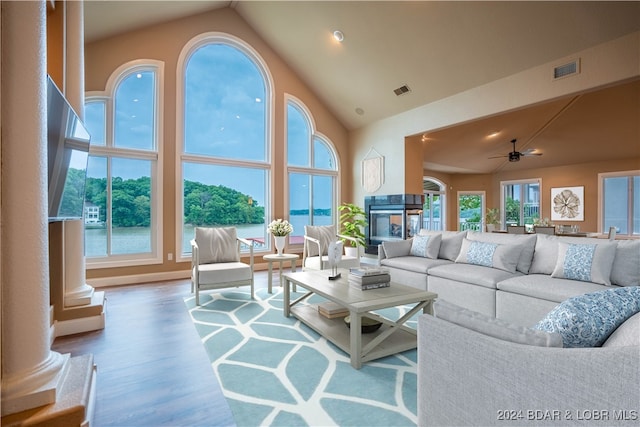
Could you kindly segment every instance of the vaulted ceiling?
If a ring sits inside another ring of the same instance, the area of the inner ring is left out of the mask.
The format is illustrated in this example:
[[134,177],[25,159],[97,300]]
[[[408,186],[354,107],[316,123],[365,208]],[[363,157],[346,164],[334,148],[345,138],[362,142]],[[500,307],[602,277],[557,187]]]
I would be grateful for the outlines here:
[[[557,60],[587,48],[640,30],[640,1],[509,2],[407,1],[204,1],[85,1],[85,34],[87,43],[137,28],[221,7],[233,7],[277,53],[287,62],[327,105],[347,128],[351,130],[539,65]],[[511,112],[428,134],[424,150],[426,167],[445,172],[474,173],[581,162],[609,156],[640,156],[640,87],[634,83]],[[517,149],[538,148],[544,156],[524,158],[516,164],[486,157],[509,153],[512,138],[518,138]],[[342,30],[345,40],[339,44],[331,37],[334,30]],[[600,123],[620,123],[613,131],[604,132]],[[393,90],[406,84],[411,91],[398,97]],[[458,155],[461,151],[477,160],[471,165]],[[487,139],[486,134],[500,130],[498,137]],[[615,141],[637,141],[620,147]]]

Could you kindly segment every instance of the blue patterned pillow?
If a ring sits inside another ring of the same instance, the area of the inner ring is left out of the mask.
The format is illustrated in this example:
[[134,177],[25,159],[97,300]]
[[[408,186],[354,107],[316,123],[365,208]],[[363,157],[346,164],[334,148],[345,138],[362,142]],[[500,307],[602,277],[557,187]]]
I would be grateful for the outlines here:
[[624,287],[594,292],[573,297],[559,304],[532,328],[552,333],[559,333],[562,337],[564,347],[594,347],[601,346],[609,336],[613,332],[627,319],[640,311],[640,287]]
[[612,242],[593,244],[578,244],[572,243],[558,242],[558,257],[556,265],[551,275],[552,277],[597,283],[607,285],[611,285],[610,277],[616,251],[616,244]]
[[412,243],[410,251],[410,255],[434,259],[438,258],[439,251],[442,237],[439,233],[435,235],[417,235],[412,238]]
[[519,258],[523,248],[521,245],[513,245],[471,240],[465,238],[458,256],[455,260],[456,263],[465,263],[495,268],[515,273]]

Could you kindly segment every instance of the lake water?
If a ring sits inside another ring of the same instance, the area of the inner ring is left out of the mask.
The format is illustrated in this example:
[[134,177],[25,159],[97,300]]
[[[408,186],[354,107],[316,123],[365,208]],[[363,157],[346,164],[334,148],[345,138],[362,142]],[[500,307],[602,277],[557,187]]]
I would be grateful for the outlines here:
[[[112,239],[111,250],[112,254],[151,253],[150,239],[151,232],[149,227],[120,227],[112,229]],[[87,257],[103,256],[107,255],[107,235],[106,228],[85,229],[85,252]],[[254,224],[250,225],[236,225],[239,237],[256,239],[271,244],[267,239],[266,224]],[[308,224],[308,216],[302,215],[300,216],[291,216],[289,221],[294,227],[293,236],[304,236],[304,226]],[[190,241],[194,236],[194,227],[190,225],[185,225],[183,230],[182,253],[191,253]],[[331,225],[331,217],[326,216],[315,216],[316,225]],[[259,250],[264,248],[259,244],[255,248]]]

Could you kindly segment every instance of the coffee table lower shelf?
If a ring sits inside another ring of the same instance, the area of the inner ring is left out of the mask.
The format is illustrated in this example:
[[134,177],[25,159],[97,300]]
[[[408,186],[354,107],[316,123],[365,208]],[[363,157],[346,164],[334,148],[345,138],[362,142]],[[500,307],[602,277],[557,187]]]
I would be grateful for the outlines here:
[[[293,305],[289,311],[297,318],[317,332],[346,353],[350,355],[352,360],[358,358],[357,368],[363,363],[372,360],[377,359],[412,349],[417,348],[417,336],[416,331],[405,326],[395,326],[400,328],[374,347],[367,351],[367,346],[377,337],[392,326],[383,321],[383,325],[375,332],[363,334],[359,331],[353,332],[360,335],[362,354],[354,355],[351,351],[351,329],[345,323],[343,318],[328,318],[320,314],[316,305]],[[357,314],[352,312],[352,318]]]

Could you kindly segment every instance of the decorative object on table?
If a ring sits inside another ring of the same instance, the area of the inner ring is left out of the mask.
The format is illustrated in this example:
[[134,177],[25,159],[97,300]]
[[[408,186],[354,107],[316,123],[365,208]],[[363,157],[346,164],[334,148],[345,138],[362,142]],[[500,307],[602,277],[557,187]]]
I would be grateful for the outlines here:
[[362,160],[362,186],[365,191],[369,193],[372,193],[378,190],[384,182],[384,157],[377,152],[374,148],[371,148]]
[[286,242],[286,238],[289,234],[293,232],[293,226],[286,220],[276,219],[269,224],[266,231],[274,236],[274,240],[278,255],[282,255]]
[[371,268],[354,268],[350,269],[348,278],[350,286],[354,287],[361,290],[365,290],[376,289],[390,286],[390,275],[387,269],[370,267]]
[[552,204],[551,219],[554,221],[564,220],[562,221],[584,221],[584,186],[578,186],[576,187],[565,187],[551,188],[551,200]]
[[341,277],[341,273],[337,272],[338,266],[342,258],[343,246],[343,241],[333,241],[329,243],[328,252],[328,263],[331,270],[331,275],[327,278],[330,280],[335,280]]
[[499,229],[500,225],[500,210],[496,208],[492,208],[487,210],[485,217],[486,231],[488,232],[492,232]]
[[366,237],[363,230],[367,226],[366,213],[364,209],[354,204],[346,202],[337,207],[340,212],[339,223],[340,226],[339,237],[345,236],[351,239],[341,238],[345,245],[345,251],[346,255],[359,257],[359,247],[366,247]]
[[[374,319],[364,316],[361,319],[361,330],[363,334],[372,333],[376,331],[381,327],[382,323]],[[350,316],[346,316],[344,319],[345,324],[350,328]]]
[[348,315],[350,311],[346,308],[332,301],[327,301],[322,303],[318,304],[318,312],[323,316],[330,319],[335,318],[344,317]]

